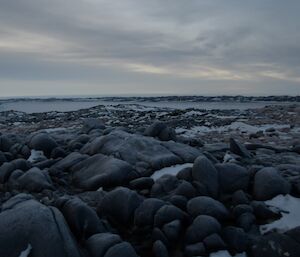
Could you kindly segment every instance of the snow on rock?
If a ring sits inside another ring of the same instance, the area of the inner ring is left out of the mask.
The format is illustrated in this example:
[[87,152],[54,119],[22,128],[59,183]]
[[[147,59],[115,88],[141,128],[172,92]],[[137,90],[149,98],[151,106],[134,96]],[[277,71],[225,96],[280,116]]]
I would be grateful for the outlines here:
[[247,257],[247,254],[245,252],[236,254],[237,255],[232,256],[229,252],[225,250],[221,250],[221,251],[211,253],[209,256],[210,257]]
[[20,253],[19,257],[28,257],[32,249],[32,248],[31,244],[28,244],[28,246],[25,250]]
[[31,152],[31,154],[27,160],[32,163],[34,163],[42,161],[47,159],[44,154],[42,150],[36,150],[32,149]]
[[282,233],[294,228],[298,226],[300,226],[300,198],[297,198],[290,195],[279,195],[274,198],[264,202],[269,206],[278,209],[281,211],[282,217],[279,219],[269,224],[267,224],[260,226],[260,232],[263,234],[274,230]]
[[188,167],[192,167],[193,165],[193,163],[184,163],[186,164],[182,164],[174,165],[170,167],[166,167],[156,171],[152,174],[151,178],[153,178],[153,180],[156,180],[166,174],[174,175],[175,176],[181,170]]

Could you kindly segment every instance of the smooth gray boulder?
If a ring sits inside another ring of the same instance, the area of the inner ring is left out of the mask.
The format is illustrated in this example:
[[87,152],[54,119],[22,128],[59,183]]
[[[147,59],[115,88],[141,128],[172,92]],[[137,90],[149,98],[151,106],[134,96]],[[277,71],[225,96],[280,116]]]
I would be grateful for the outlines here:
[[230,138],[230,151],[233,153],[245,158],[250,158],[252,157],[250,152],[249,151],[244,145],[244,144],[241,143],[232,138]]
[[90,207],[80,199],[76,197],[70,198],[66,197],[58,199],[57,204],[59,207],[70,227],[75,236],[79,239],[86,239],[91,236],[98,233],[106,232],[106,229],[97,215],[96,211]]
[[83,125],[82,130],[84,133],[88,133],[92,130],[95,129],[103,129],[101,130],[105,129],[105,126],[102,120],[94,118],[85,118],[83,121]]
[[154,122],[154,123],[145,129],[144,135],[147,136],[156,137],[163,141],[176,140],[176,134],[175,130],[167,126],[165,123],[157,121],[158,122]]
[[226,220],[229,216],[229,212],[224,205],[220,202],[209,197],[205,196],[200,196],[192,199],[187,203],[187,209],[188,213],[194,217],[196,217],[199,215],[206,215],[214,217],[219,220]]
[[71,167],[88,158],[90,156],[83,154],[81,154],[77,152],[73,152],[68,155],[53,165],[52,166],[51,168],[54,169],[59,169],[64,171],[68,171]]
[[135,211],[140,205],[143,201],[143,197],[142,197],[134,191],[124,187],[119,187],[110,192],[105,195],[101,203],[99,210],[102,214],[108,217],[108,219],[115,223],[121,224],[125,226],[129,225],[133,220]]
[[154,254],[155,257],[169,257],[168,251],[167,248],[162,241],[158,240],[154,242],[152,250]]
[[199,215],[199,216],[195,218],[193,222],[188,228],[186,232],[186,240],[187,244],[192,244],[200,242],[205,238],[210,235],[215,233],[219,233],[221,230],[221,226],[219,222],[213,217],[205,215]]
[[193,180],[202,184],[205,188],[207,192],[211,197],[216,198],[218,197],[219,191],[219,178],[218,171],[208,158],[204,156],[199,156],[195,161],[192,170],[192,174]]
[[50,136],[46,133],[40,133],[32,136],[29,142],[28,146],[32,149],[38,150],[42,150],[45,154],[46,156],[50,156],[52,150],[58,146],[55,140]]
[[45,189],[54,189],[53,184],[52,186],[52,181],[48,173],[44,170],[40,170],[39,168],[34,167],[29,170],[25,172],[22,176],[18,177],[16,182],[18,183],[20,188],[23,189],[27,190],[30,192],[39,192]]
[[89,254],[90,252],[91,257],[103,257],[110,247],[122,242],[122,240],[119,235],[115,234],[107,233],[98,233],[89,237],[85,243],[86,249],[87,247]]
[[226,163],[227,164],[216,164],[215,166],[217,169],[219,173],[219,182],[220,188],[223,193],[232,193],[238,190],[242,190],[247,191],[249,185],[250,177],[250,172],[245,168],[239,165]]
[[152,227],[153,225],[155,213],[164,205],[166,204],[165,202],[159,199],[153,198],[147,198],[149,199],[145,199],[135,211],[134,218],[134,224],[138,227],[144,227],[148,226]]
[[[153,138],[135,134],[131,134],[121,130],[114,130],[108,134],[97,138],[82,148],[81,152],[91,154],[91,155],[99,153],[110,155],[127,162],[134,166],[141,162],[146,164],[153,170],[159,169],[165,167],[170,166],[192,160],[193,152],[199,154],[199,152],[190,147],[183,144],[172,142],[170,145]],[[181,147],[186,150],[180,150]],[[193,158],[197,158],[196,154]]]
[[175,220],[179,220],[185,223],[188,218],[188,215],[176,206],[169,204],[171,205],[165,205],[160,208],[156,213],[154,217],[154,226],[157,227],[162,227],[163,225]]
[[112,157],[106,156],[102,154],[98,154],[82,161],[78,163],[71,168],[73,179],[74,184],[81,188],[88,190],[95,190],[101,187],[113,187],[123,185],[134,179],[137,175],[132,166],[126,162]]
[[62,215],[59,210],[53,207],[47,207],[41,204],[32,198],[32,196],[24,194],[19,194],[3,204],[1,213],[0,214],[0,256],[11,257],[19,256],[23,250],[33,248],[30,250],[30,256],[35,257],[80,257],[81,255],[78,247]]
[[110,248],[108,250],[105,254],[104,257],[138,257],[134,249],[129,243],[125,242],[121,242],[121,243],[116,244]]
[[290,191],[291,187],[289,183],[282,177],[276,169],[271,167],[267,167],[260,170],[255,174],[254,181],[253,193],[256,200],[260,200],[263,201],[271,199],[276,196],[280,194],[288,194]]

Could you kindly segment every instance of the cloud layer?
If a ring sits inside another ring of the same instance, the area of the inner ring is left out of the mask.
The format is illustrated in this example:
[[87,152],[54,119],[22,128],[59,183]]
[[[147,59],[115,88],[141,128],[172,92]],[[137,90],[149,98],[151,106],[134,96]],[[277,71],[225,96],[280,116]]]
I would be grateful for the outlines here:
[[115,1],[93,0],[13,0],[5,0],[0,2],[0,88],[2,96],[13,95],[127,94],[248,94],[252,95],[269,94],[300,94],[300,20],[299,15],[300,1],[260,0],[247,1],[231,0],[192,0],[188,1],[174,0],[129,0]]

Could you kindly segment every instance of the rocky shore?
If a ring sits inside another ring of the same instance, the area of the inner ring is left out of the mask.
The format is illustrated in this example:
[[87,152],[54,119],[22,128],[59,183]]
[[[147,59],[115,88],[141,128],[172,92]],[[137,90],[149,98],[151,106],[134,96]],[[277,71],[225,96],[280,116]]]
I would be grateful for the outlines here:
[[133,105],[98,106],[71,112],[29,113],[10,111],[0,113],[0,257],[122,257],[212,256],[299,257],[300,251],[300,105],[296,102],[289,105],[276,106],[247,110],[212,110],[159,108]]

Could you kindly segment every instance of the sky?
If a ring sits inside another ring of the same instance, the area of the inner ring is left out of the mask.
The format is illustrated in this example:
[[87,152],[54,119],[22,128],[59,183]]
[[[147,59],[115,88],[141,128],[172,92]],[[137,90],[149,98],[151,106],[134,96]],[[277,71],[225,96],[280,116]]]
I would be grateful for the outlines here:
[[223,95],[300,95],[300,0],[253,0],[249,1],[229,0],[81,0],[0,0],[0,96],[89,95]]

